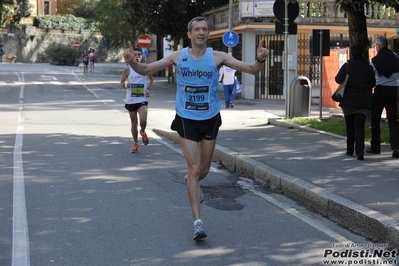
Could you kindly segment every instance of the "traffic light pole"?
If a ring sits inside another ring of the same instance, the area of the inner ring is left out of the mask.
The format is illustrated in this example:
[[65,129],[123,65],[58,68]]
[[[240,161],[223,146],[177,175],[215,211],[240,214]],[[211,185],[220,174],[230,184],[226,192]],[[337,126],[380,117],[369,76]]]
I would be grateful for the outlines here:
[[288,42],[288,32],[289,32],[288,28],[289,24],[288,11],[288,5],[287,0],[285,0],[284,3],[285,14],[284,17],[284,68],[284,80],[286,92],[286,97],[285,102],[286,106],[285,107],[286,111],[285,118],[289,118],[290,108],[290,98],[289,83],[288,78],[289,74],[288,63],[288,51],[289,47]]
[[[232,29],[233,12],[233,0],[229,0],[229,21],[228,23],[229,27],[229,31],[233,30]],[[232,55],[232,47],[228,47],[228,54]]]

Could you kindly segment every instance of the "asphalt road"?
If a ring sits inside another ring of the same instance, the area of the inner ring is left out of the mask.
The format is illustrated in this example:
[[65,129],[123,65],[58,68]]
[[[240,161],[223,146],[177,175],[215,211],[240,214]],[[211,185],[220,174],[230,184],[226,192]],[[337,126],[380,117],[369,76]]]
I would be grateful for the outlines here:
[[[156,78],[149,104],[150,108],[148,125],[149,145],[140,145],[138,154],[130,154],[131,142],[129,118],[123,106],[125,91],[119,87],[121,64],[98,64],[95,72],[83,77],[81,68],[54,66],[46,64],[0,64],[0,265],[26,266],[63,265],[79,266],[125,265],[324,265],[327,259],[341,259],[346,263],[357,261],[361,258],[345,257],[337,252],[369,249],[370,242],[309,211],[292,201],[235,174],[214,163],[210,174],[201,184],[205,197],[202,207],[202,217],[208,237],[204,241],[196,242],[192,240],[193,229],[191,212],[183,179],[186,167],[179,145],[152,132],[152,128],[168,128],[174,116],[174,93],[164,78]],[[332,250],[336,256],[322,256]],[[353,246],[342,247],[345,243]]]

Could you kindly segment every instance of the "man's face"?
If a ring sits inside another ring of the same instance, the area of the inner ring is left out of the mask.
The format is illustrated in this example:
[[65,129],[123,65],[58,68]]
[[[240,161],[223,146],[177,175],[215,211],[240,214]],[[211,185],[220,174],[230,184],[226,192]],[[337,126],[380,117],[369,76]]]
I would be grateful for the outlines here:
[[195,44],[207,44],[209,33],[208,25],[206,21],[194,21],[192,24],[192,30],[187,33],[189,38],[190,38],[192,43]]
[[381,47],[378,43],[374,43],[373,48],[374,46],[374,49],[378,52],[379,51]]
[[139,51],[134,51],[134,55],[133,60],[138,61],[136,62],[141,62],[142,58],[142,53]]

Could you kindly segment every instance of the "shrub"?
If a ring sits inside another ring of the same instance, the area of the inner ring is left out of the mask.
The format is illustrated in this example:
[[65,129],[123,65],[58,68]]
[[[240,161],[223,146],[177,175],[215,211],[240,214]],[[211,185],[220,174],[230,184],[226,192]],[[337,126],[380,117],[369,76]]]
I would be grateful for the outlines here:
[[78,61],[79,55],[78,51],[75,50],[75,49],[68,45],[61,44],[55,43],[51,43],[47,48],[45,52],[50,63],[57,64],[61,64],[63,65],[69,63],[67,62],[72,63],[76,61]]
[[34,18],[33,25],[38,28],[50,29],[73,30],[86,30],[97,31],[99,30],[96,23],[93,19],[87,19],[80,17],[76,17],[69,14],[65,16],[39,16]]

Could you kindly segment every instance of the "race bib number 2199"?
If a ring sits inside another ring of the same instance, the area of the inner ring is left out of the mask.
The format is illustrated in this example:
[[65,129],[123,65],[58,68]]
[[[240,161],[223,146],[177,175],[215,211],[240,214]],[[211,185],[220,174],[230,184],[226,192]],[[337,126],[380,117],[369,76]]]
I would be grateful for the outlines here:
[[185,88],[185,108],[186,110],[199,111],[205,111],[209,110],[209,95],[210,89],[208,85],[200,86],[186,85]]

